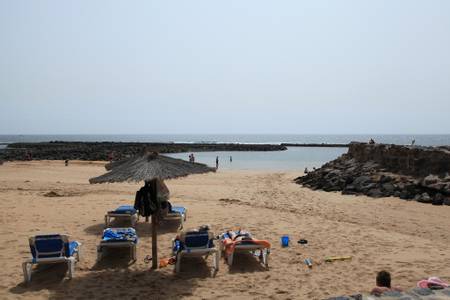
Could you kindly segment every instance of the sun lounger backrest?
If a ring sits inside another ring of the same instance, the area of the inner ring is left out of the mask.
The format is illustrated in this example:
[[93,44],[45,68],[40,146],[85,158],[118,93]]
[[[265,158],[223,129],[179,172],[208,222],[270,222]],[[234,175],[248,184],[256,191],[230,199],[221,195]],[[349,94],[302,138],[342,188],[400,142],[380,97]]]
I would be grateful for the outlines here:
[[44,258],[57,257],[68,256],[67,252],[69,248],[68,243],[68,237],[64,235],[53,234],[51,235],[40,235],[30,238],[29,242],[30,244],[30,248],[33,258],[39,259],[40,258]]
[[195,230],[191,231],[186,231],[181,233],[180,236],[180,241],[182,242],[184,246],[190,248],[207,247],[211,247],[212,245],[213,233],[209,231],[202,231]]
[[137,213],[136,209],[133,206],[129,205],[121,205],[123,206],[119,206],[116,210],[111,212],[111,213],[122,214],[130,214],[132,215]]
[[185,238],[185,246],[188,247],[207,247],[209,243],[209,234],[206,232],[197,232],[195,233],[187,234]]

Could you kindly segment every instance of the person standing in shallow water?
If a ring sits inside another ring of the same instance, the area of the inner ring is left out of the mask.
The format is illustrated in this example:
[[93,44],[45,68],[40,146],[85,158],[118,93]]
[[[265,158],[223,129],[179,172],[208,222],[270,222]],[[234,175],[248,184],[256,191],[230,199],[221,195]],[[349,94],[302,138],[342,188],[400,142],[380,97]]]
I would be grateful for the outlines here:
[[230,156],[230,164],[232,161],[232,156]]
[[216,156],[216,169],[218,169],[219,163],[219,158],[220,157]]

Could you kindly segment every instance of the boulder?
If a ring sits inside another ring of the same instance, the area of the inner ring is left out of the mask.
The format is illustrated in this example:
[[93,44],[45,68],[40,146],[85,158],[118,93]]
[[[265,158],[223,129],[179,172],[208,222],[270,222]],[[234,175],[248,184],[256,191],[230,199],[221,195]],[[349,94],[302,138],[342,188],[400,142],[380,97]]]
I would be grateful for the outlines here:
[[386,192],[391,193],[389,194],[393,194],[395,190],[395,186],[391,183],[389,182],[385,182],[387,183],[382,184],[382,189]]
[[377,198],[385,196],[381,190],[382,189],[376,188],[369,190],[367,194],[368,196]]
[[381,184],[390,182],[394,179],[390,176],[387,176],[383,174],[384,175],[381,175],[379,180]]
[[372,179],[368,176],[360,176],[356,178],[355,178],[352,184],[356,187],[360,186],[367,182],[371,180]]
[[450,206],[450,197],[445,197],[443,200],[443,204],[446,205]]
[[437,183],[439,181],[439,177],[435,175],[429,174],[431,175],[429,175],[425,177],[424,177],[423,181],[423,185],[428,186],[428,185]]
[[414,198],[413,195],[412,195],[405,190],[402,190],[400,193],[399,198],[400,196],[400,199],[406,200],[410,200]]
[[431,198],[427,192],[425,192],[420,195],[416,195],[418,196],[417,201],[423,203],[432,203],[433,199]]
[[434,197],[432,203],[434,205],[443,205],[444,201],[444,197],[441,193],[437,193]]

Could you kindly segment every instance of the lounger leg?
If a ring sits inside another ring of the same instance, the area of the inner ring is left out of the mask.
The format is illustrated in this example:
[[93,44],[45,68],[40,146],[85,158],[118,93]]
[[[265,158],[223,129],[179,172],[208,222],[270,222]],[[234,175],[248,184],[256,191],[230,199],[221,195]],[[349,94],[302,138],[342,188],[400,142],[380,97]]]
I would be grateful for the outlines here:
[[228,255],[227,260],[228,265],[231,267],[233,262],[234,251],[233,253],[232,251],[232,253]]
[[135,261],[136,261],[136,246],[135,243],[131,248],[133,249],[131,249],[132,251],[132,260]]
[[100,261],[102,258],[102,250],[103,250],[101,246],[97,246],[97,261]]
[[24,262],[22,265],[23,270],[24,280],[25,283],[29,283],[31,281],[32,265],[32,264],[28,262]]
[[131,218],[131,226],[134,227],[136,226],[137,220],[138,217],[135,215],[134,214]]
[[218,250],[215,254],[215,266],[217,272],[219,269],[220,260],[221,252],[219,251]]
[[263,263],[266,268],[270,267],[269,266],[268,260],[269,258],[270,250],[266,249],[265,249],[263,253]]
[[184,225],[184,217],[185,216],[181,215],[180,222],[180,229],[179,227],[180,230],[183,229]]
[[178,253],[176,257],[175,272],[178,273],[180,272],[181,259],[182,257],[181,253]]
[[109,225],[109,218],[106,214],[105,216],[105,227],[107,228]]
[[81,244],[79,244],[76,251],[76,261],[78,262],[80,261],[81,253]]
[[69,279],[72,279],[75,271],[75,258],[71,257],[69,258],[68,259],[68,271]]

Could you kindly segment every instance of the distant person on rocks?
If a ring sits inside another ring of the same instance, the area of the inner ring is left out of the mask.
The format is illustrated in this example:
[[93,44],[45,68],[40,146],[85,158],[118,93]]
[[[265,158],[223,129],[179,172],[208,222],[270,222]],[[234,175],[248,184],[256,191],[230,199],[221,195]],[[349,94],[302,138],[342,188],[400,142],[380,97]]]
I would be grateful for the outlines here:
[[415,144],[415,139],[413,139],[411,143],[412,146],[416,145]]
[[306,175],[308,173],[308,169],[309,168],[305,167],[304,172]]
[[195,163],[195,157],[193,153],[192,154],[192,163]]
[[369,144],[375,144],[375,142],[372,138],[369,140]]
[[218,169],[219,163],[219,158],[220,157],[216,156],[216,169]]
[[376,282],[376,286],[371,292],[371,294],[377,296],[381,296],[384,292],[389,291],[397,291],[401,292],[403,290],[400,288],[391,286],[391,276],[389,272],[385,271],[381,271],[377,273]]

